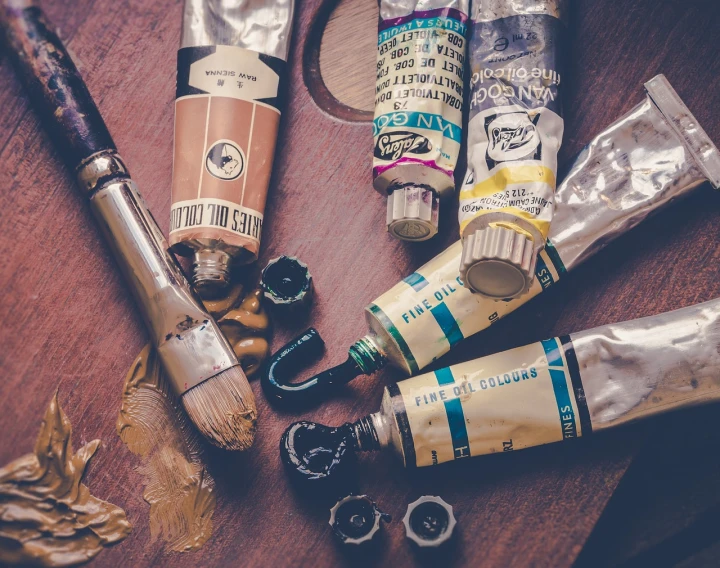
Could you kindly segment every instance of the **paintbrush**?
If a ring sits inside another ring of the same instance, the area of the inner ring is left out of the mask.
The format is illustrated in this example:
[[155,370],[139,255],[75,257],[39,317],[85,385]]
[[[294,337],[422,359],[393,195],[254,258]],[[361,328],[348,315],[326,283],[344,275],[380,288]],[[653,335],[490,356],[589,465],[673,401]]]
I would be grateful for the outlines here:
[[66,165],[75,173],[80,189],[89,200],[91,208],[132,290],[164,367],[191,420],[212,443],[225,449],[242,450],[251,446],[255,433],[256,408],[252,391],[233,351],[218,327],[192,290],[175,258],[168,252],[166,240],[139,193],[116,149],[108,130],[77,69],[62,43],[38,6],[31,0],[3,0],[0,21],[10,56],[39,114]]

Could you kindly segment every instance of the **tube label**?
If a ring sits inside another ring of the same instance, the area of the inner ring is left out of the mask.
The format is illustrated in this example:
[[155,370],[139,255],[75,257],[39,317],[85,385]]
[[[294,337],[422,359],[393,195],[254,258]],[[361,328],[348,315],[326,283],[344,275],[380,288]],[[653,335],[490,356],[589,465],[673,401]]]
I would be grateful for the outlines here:
[[440,171],[449,176],[445,184],[454,185],[452,178],[459,153],[462,134],[463,81],[466,46],[467,14],[451,7],[425,11],[417,11],[402,17],[381,21],[379,26],[375,112],[373,124],[374,148],[373,172],[378,190],[385,191],[397,177],[391,170],[399,164],[416,164]]
[[564,29],[563,24],[555,16],[542,15],[519,15],[492,21],[474,21],[470,42],[471,76],[470,117],[468,131],[468,172],[460,192],[459,216],[461,235],[472,220],[491,212],[505,212],[525,220],[546,239],[553,214],[557,167],[557,154],[562,140],[564,125],[561,116],[559,58],[559,45]]
[[405,409],[417,466],[427,466],[468,457],[515,450],[580,437],[591,430],[587,409],[583,402],[582,389],[569,338],[563,341],[555,338],[461,364],[402,381],[397,384]]
[[246,248],[256,259],[259,248],[263,217],[280,119],[279,89],[285,73],[285,61],[240,47],[224,46],[181,48],[178,53],[178,66],[170,237],[170,246],[190,240],[201,239],[221,240],[232,246]]
[[378,331],[378,326],[372,324],[377,321],[383,330],[390,335],[404,357],[412,373],[419,371],[446,353],[458,342],[486,328],[557,282],[565,270],[551,242],[539,253],[535,278],[529,291],[525,294],[509,301],[495,301],[473,293],[464,286],[458,272],[462,243],[458,241],[377,299],[365,309],[372,328]]

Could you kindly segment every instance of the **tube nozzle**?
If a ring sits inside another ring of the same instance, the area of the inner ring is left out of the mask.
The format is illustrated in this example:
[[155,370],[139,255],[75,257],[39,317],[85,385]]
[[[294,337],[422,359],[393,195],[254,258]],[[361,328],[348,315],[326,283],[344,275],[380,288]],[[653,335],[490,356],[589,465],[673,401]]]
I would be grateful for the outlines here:
[[230,268],[232,257],[225,251],[206,249],[202,249],[195,252],[193,260],[193,286],[203,299],[212,299],[222,294],[228,288],[230,281]]

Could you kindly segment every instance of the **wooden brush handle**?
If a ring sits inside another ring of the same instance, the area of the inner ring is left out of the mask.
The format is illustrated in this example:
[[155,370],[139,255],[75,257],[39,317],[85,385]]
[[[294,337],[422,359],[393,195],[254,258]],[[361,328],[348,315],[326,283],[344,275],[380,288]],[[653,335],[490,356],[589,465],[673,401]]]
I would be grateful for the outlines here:
[[26,0],[4,0],[0,12],[0,24],[4,33],[8,51],[42,120],[66,165],[74,171],[88,157],[104,150],[115,150],[115,145],[97,108],[73,61],[42,10],[33,2]]

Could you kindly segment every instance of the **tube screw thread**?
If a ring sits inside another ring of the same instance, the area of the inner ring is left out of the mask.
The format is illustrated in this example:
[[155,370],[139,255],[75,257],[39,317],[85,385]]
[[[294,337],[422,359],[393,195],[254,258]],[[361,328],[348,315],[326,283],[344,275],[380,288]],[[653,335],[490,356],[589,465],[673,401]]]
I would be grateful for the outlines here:
[[368,335],[360,339],[349,348],[349,355],[355,362],[365,375],[371,374],[383,368],[387,362],[387,358],[381,351],[372,337]]
[[231,257],[228,253],[221,251],[203,249],[196,252],[193,261],[193,285],[202,298],[206,299],[210,299],[220,294],[226,289],[230,282],[230,269]]
[[352,430],[357,449],[364,452],[376,451],[381,449],[381,447],[377,431],[372,421],[372,417],[369,415],[355,422],[350,425]]

